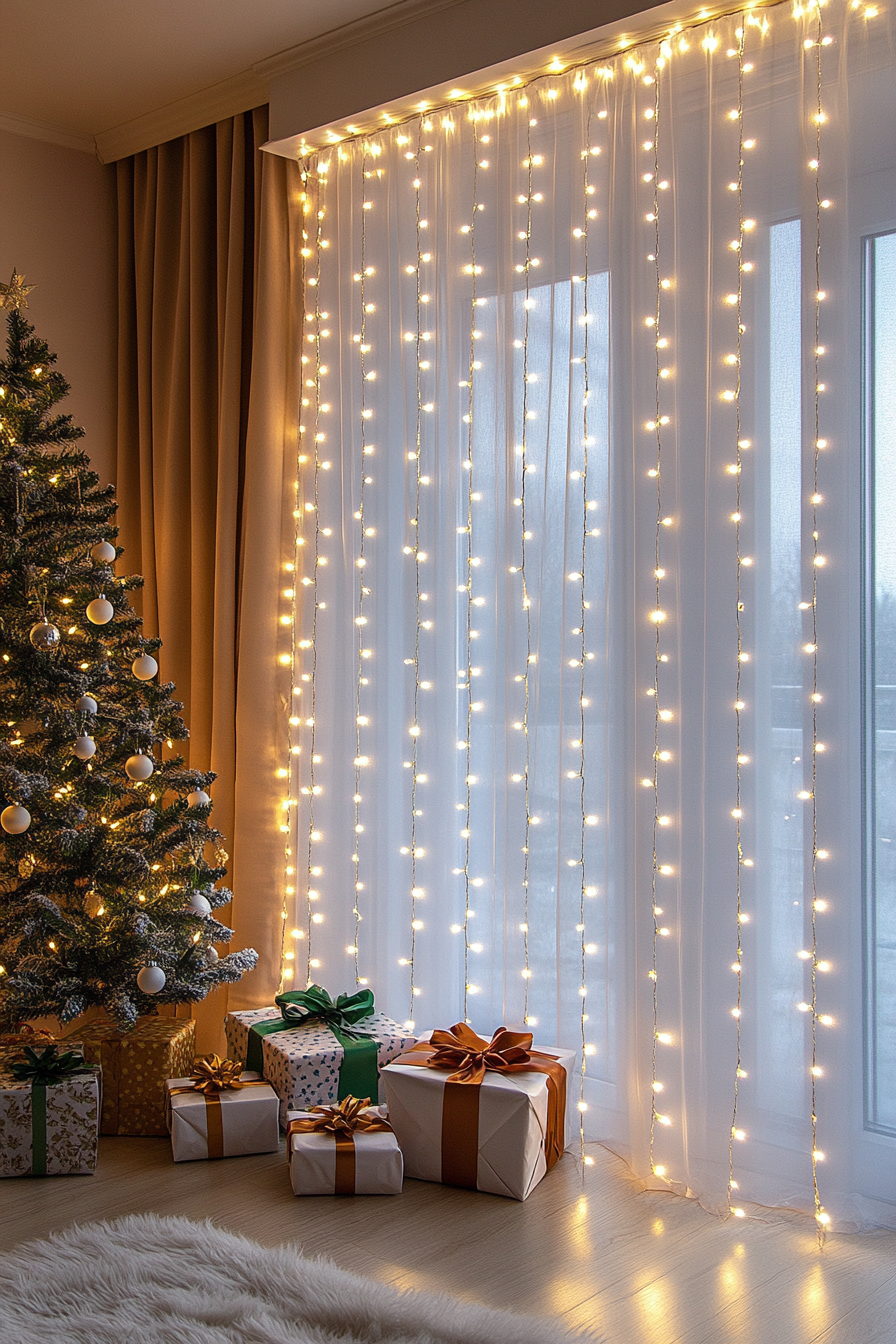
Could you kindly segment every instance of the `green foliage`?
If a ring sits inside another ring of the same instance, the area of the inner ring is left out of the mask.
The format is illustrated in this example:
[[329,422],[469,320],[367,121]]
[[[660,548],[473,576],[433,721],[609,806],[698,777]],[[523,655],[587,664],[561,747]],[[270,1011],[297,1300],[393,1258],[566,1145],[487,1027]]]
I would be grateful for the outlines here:
[[[159,640],[147,638],[127,596],[143,582],[138,576],[117,577],[114,562],[94,561],[91,548],[117,537],[115,490],[100,483],[79,443],[83,433],[68,416],[50,413],[69,390],[49,350],[17,310],[8,316],[7,358],[0,363],[0,809],[16,802],[28,810],[33,820],[22,835],[0,833],[0,1023],[54,1014],[67,1023],[92,1004],[102,1006],[125,1030],[160,1004],[201,1000],[216,984],[238,980],[258,960],[251,948],[215,960],[214,944],[230,941],[231,929],[191,908],[188,900],[196,892],[216,908],[229,902],[232,893],[216,884],[226,875],[222,836],[209,823],[211,804],[189,805],[188,794],[208,787],[215,775],[185,768],[173,745],[188,736],[172,684],[138,680],[131,670],[135,657],[158,651]],[[154,962],[168,977],[161,993],[148,997],[137,988],[137,972]],[[156,767],[147,782],[131,782],[124,767],[129,757],[142,750]],[[62,635],[52,650],[33,648],[29,633],[45,617]],[[101,594],[113,605],[115,617],[106,625],[93,625],[85,616],[87,605]],[[96,752],[87,762],[73,755],[73,743],[82,734],[94,739]],[[85,693],[98,702],[96,714],[75,707]]]

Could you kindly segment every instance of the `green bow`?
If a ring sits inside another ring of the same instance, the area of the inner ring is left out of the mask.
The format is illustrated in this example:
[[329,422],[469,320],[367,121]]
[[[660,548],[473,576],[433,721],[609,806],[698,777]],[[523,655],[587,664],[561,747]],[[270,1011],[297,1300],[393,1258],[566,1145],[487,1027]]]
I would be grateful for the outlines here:
[[343,1049],[344,1055],[339,1078],[338,1101],[349,1095],[377,1097],[379,1084],[377,1064],[378,1043],[375,1039],[357,1030],[357,1024],[374,1014],[374,998],[371,989],[363,989],[351,995],[341,994],[334,1002],[327,991],[319,985],[312,985],[303,991],[289,991],[276,997],[275,1002],[282,1014],[281,1018],[255,1024],[250,1028],[246,1064],[247,1069],[263,1073],[263,1038],[271,1033],[294,1028],[306,1022],[318,1021],[332,1032]]
[[38,1051],[28,1046],[24,1047],[25,1060],[10,1062],[8,1067],[16,1081],[29,1081],[40,1086],[51,1085],[77,1073],[89,1071],[82,1053],[69,1050],[60,1053],[56,1044],[52,1044]]
[[8,1068],[17,1082],[31,1082],[32,1132],[32,1176],[45,1176],[47,1172],[47,1088],[77,1074],[99,1072],[96,1068],[86,1064],[82,1053],[70,1050],[60,1053],[55,1043],[38,1051],[29,1046],[24,1047],[25,1060],[9,1062]]

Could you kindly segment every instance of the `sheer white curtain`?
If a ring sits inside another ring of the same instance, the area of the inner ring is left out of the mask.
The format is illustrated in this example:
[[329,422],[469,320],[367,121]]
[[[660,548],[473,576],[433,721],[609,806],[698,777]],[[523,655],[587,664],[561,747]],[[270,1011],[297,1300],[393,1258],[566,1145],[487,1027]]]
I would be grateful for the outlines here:
[[478,1031],[528,1021],[538,1042],[583,1047],[583,1130],[623,1150],[646,1180],[696,1194],[712,1208],[791,1203],[839,1226],[896,1221],[896,1132],[864,1124],[861,643],[862,236],[894,228],[894,54],[888,13],[833,1],[822,8],[758,8],[641,45],[605,62],[564,71],[335,146],[306,163],[302,445],[297,474],[295,555],[287,562],[281,610],[295,680],[285,764],[284,984],[320,980],[334,993],[370,982],[384,1010],[423,1029],[467,1017]]

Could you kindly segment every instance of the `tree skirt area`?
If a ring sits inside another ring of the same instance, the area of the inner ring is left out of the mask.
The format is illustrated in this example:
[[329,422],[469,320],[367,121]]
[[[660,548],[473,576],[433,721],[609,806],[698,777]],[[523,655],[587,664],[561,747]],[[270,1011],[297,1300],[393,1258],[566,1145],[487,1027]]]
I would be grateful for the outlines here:
[[[399,1290],[346,1272],[324,1259],[305,1259],[290,1245],[271,1249],[202,1221],[151,1215],[136,1215],[76,1227],[42,1240],[25,1243],[0,1259],[0,1344],[322,1344],[573,1344],[586,1344],[586,1337],[567,1334],[549,1321],[494,1311],[452,1298]],[[596,1336],[587,1336],[587,1344],[600,1344]]]

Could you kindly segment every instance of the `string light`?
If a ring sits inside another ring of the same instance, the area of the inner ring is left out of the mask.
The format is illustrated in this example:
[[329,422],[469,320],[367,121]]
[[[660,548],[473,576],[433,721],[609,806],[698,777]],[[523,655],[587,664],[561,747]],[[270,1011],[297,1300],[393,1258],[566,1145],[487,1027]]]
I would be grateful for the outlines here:
[[475,377],[479,363],[476,357],[477,319],[477,276],[479,272],[476,255],[475,228],[479,211],[478,192],[480,149],[478,124],[474,119],[471,207],[467,228],[470,245],[468,271],[471,278],[469,348],[466,411],[467,436],[465,468],[467,476],[464,583],[463,587],[466,597],[465,622],[465,658],[464,681],[466,692],[464,771],[465,783],[463,841],[464,914],[462,927],[464,936],[463,985],[463,1014],[465,1022],[469,1022],[468,1001],[470,982],[470,938],[471,880],[470,875],[472,782],[473,667],[472,636],[474,552],[474,441]]
[[414,512],[409,540],[414,562],[415,630],[414,638],[412,723],[409,730],[411,738],[410,839],[411,878],[410,897],[410,953],[408,959],[409,995],[408,1029],[413,1029],[416,1008],[414,1000],[419,991],[415,983],[416,936],[420,923],[417,916],[417,902],[419,890],[417,883],[417,800],[420,727],[418,721],[420,689],[420,665],[421,631],[423,627],[423,595],[421,585],[421,561],[419,543],[419,530],[423,481],[422,458],[424,399],[422,381],[423,337],[422,310],[425,299],[422,287],[423,247],[422,238],[424,225],[421,214],[421,161],[423,153],[424,118],[420,117],[417,124],[416,148],[413,154],[416,261],[415,272],[415,331],[414,335],[416,404],[415,415],[414,488]]
[[[654,559],[654,608],[649,617],[654,627],[654,665],[652,695],[654,713],[652,786],[653,800],[651,898],[653,928],[651,978],[653,1018],[649,1158],[652,1172],[656,1173],[655,1150],[657,1123],[672,1124],[669,1116],[659,1116],[656,1104],[658,1088],[658,1046],[668,1040],[668,1033],[659,1031],[659,940],[669,934],[660,923],[662,911],[658,901],[658,878],[671,867],[660,861],[660,816],[666,813],[660,805],[659,767],[662,762],[671,759],[671,753],[661,746],[660,667],[669,657],[662,652],[661,637],[667,615],[662,605],[662,582],[668,576],[662,554],[663,529],[666,524],[662,488],[663,430],[671,421],[662,408],[665,381],[660,373],[670,345],[662,324],[664,287],[661,266],[659,137],[661,120],[660,67],[657,63],[651,83],[653,90],[652,105],[645,110],[651,125],[651,139],[645,142],[645,150],[651,154],[651,169],[644,174],[652,193],[652,208],[646,215],[653,239],[654,311],[644,322],[653,343],[655,376],[654,418],[648,425],[655,442],[654,462],[649,474],[654,483],[656,507]],[[641,71],[633,69],[635,77]]]
[[[308,587],[312,614],[310,639],[304,642],[310,650],[309,671],[302,674],[307,681],[309,693],[305,723],[308,732],[308,785],[302,790],[308,796],[307,848],[305,910],[306,980],[312,982],[312,970],[320,969],[320,959],[314,955],[313,930],[323,919],[313,907],[320,894],[316,885],[322,870],[315,856],[315,847],[321,838],[315,824],[315,801],[318,791],[316,769],[319,759],[316,750],[316,705],[318,646],[317,640],[318,616],[321,606],[319,594],[319,573],[321,565],[320,480],[323,463],[320,450],[324,437],[321,427],[323,365],[321,347],[325,332],[320,296],[323,246],[324,190],[326,183],[326,166],[322,163],[319,167],[314,257],[316,274],[308,279],[314,295],[313,307],[305,316],[312,319],[313,330],[310,334],[314,357],[313,380],[314,415],[312,492],[313,496],[313,551],[311,563]],[[304,514],[309,513],[309,505],[305,503]]]
[[362,208],[360,214],[360,269],[357,277],[360,297],[359,351],[360,403],[360,449],[358,505],[355,515],[357,523],[357,593],[355,605],[356,655],[354,789],[353,797],[354,845],[352,856],[354,883],[353,901],[354,933],[351,949],[356,986],[362,983],[360,972],[361,876],[361,854],[363,826],[361,822],[362,772],[366,759],[363,753],[362,729],[369,725],[369,715],[364,712],[364,690],[369,680],[365,670],[369,655],[365,599],[368,595],[366,542],[368,534],[365,517],[368,458],[372,449],[366,437],[372,414],[367,405],[367,384],[373,371],[368,369],[366,357],[370,350],[368,331],[368,281],[373,268],[367,266],[367,217],[372,204],[368,197],[370,143],[365,139],[360,160]]
[[515,268],[524,274],[524,287],[522,353],[522,409],[520,447],[520,562],[518,568],[522,608],[525,624],[525,661],[521,675],[523,694],[523,714],[518,726],[524,737],[524,767],[522,773],[524,803],[523,875],[522,880],[524,979],[524,1022],[529,1025],[530,985],[532,974],[530,960],[529,927],[530,836],[532,823],[530,785],[530,745],[529,722],[530,700],[530,671],[533,655],[530,601],[527,579],[527,541],[530,537],[527,520],[528,436],[529,413],[529,353],[530,313],[534,303],[530,294],[532,210],[535,160],[532,152],[531,133],[531,119],[526,120],[526,190],[523,202],[525,207],[524,262]]
[[814,161],[815,215],[814,264],[813,420],[812,569],[811,627],[812,687],[810,700],[812,724],[811,785],[810,795],[812,844],[811,887],[812,900],[811,921],[811,1060],[810,1064],[812,1163],[813,1194],[819,1241],[822,1245],[831,1220],[821,1202],[818,1175],[818,1122],[817,1118],[818,1064],[817,1022],[831,1022],[828,1015],[818,1016],[817,976],[819,967],[817,922],[820,905],[818,897],[818,864],[819,860],[817,796],[818,712],[818,621],[817,617],[818,571],[823,560],[819,548],[819,476],[820,454],[823,441],[820,435],[820,398],[822,387],[820,376],[821,344],[821,304],[824,298],[821,282],[822,212],[823,207],[821,189],[822,163],[822,127],[825,121],[822,103],[822,50],[824,43],[822,0],[812,0],[815,11],[815,44],[814,48],[815,100],[814,116],[815,146]]
[[743,813],[741,793],[743,756],[742,747],[742,680],[745,659],[741,618],[744,607],[742,599],[742,569],[745,563],[741,548],[742,506],[742,453],[747,444],[742,435],[742,408],[743,278],[748,264],[744,260],[745,227],[743,203],[744,158],[744,72],[745,24],[736,30],[737,52],[737,107],[728,116],[737,122],[737,160],[736,193],[738,224],[736,245],[733,249],[736,268],[736,306],[735,355],[726,361],[735,369],[735,388],[723,392],[723,399],[733,401],[735,417],[735,464],[738,470],[733,474],[735,497],[735,569],[736,591],[735,619],[736,641],[734,714],[735,718],[735,804],[732,815],[735,820],[735,866],[736,960],[732,967],[736,974],[736,1005],[731,1011],[735,1021],[736,1057],[733,1085],[732,1116],[729,1137],[727,1202],[730,1215],[743,1216],[743,1210],[733,1204],[733,1193],[739,1188],[734,1176],[734,1145],[741,1132],[738,1127],[739,1088],[744,1072],[742,1066],[743,947],[742,868],[743,858],[742,829]]

